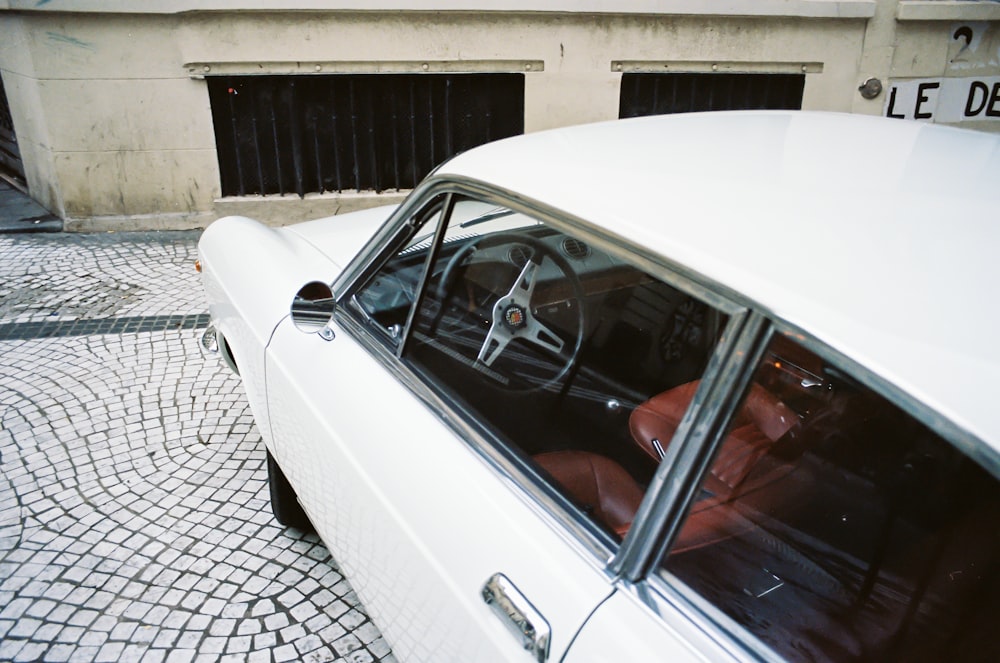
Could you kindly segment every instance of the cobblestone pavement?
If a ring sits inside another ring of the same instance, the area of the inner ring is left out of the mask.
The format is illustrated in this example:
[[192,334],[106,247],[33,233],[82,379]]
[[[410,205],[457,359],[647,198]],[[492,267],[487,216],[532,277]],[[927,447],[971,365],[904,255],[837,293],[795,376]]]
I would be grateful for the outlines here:
[[318,537],[278,526],[270,513],[263,446],[238,381],[215,357],[204,357],[196,337],[207,323],[206,307],[193,266],[197,233],[85,235],[0,235],[0,661],[394,661],[393,656]]

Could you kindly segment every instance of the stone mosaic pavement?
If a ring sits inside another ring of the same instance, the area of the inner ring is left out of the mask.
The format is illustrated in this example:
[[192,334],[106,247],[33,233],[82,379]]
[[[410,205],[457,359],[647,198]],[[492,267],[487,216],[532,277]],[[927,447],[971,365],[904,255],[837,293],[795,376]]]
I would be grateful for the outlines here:
[[269,511],[264,448],[237,380],[215,357],[204,358],[197,337],[207,322],[206,307],[193,266],[197,233],[0,235],[0,661],[394,661],[393,655],[316,535],[279,527]]

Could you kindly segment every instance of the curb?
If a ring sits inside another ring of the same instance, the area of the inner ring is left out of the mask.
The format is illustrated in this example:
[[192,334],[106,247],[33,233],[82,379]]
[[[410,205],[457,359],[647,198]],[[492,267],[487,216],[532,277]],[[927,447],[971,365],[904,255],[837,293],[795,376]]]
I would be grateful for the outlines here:
[[9,233],[21,233],[62,232],[64,228],[62,220],[45,209],[19,188],[13,185],[4,178],[0,178],[0,234]]
[[51,233],[63,231],[63,221],[54,215],[49,214],[44,216],[15,219],[0,218],[0,234],[31,233]]

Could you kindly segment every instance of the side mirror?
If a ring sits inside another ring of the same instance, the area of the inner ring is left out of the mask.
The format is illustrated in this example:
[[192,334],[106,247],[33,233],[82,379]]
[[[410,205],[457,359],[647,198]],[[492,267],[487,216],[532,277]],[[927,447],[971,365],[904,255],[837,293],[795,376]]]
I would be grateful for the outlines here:
[[[314,281],[303,286],[296,295],[291,306],[291,318],[297,329],[305,333],[312,333],[321,332],[326,329],[333,316],[335,302],[331,288],[325,283]],[[332,339],[332,329],[330,333]]]

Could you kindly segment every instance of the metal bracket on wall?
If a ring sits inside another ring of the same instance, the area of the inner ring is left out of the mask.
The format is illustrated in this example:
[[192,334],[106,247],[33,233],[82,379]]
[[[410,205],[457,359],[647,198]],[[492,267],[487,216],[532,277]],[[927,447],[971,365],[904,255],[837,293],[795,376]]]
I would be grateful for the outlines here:
[[680,60],[658,61],[614,60],[611,64],[611,71],[626,73],[741,73],[776,74],[814,74],[823,72],[823,63],[813,62],[746,62],[724,61],[684,61]]
[[532,73],[544,71],[544,60],[415,60],[411,61],[294,61],[246,62],[194,62],[183,65],[191,79],[203,79],[207,76],[230,75],[300,75],[313,74],[436,73]]

